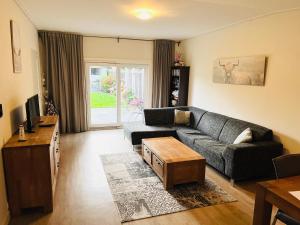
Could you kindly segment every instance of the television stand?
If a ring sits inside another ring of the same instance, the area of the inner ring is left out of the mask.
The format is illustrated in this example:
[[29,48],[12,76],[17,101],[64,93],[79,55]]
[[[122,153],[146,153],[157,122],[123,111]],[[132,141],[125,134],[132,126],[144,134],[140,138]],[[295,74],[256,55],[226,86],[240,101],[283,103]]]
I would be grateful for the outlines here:
[[38,127],[51,127],[55,125],[55,124],[42,123],[38,125],[40,126]]
[[12,217],[18,216],[22,213],[23,209],[39,207],[43,208],[44,212],[53,212],[53,199],[60,160],[59,135],[59,131],[58,116],[46,116],[44,120],[51,121],[55,125],[51,127],[35,127],[35,133],[26,133],[26,142],[18,142],[19,137],[18,134],[13,135],[10,139],[4,146],[2,151],[9,207]]
[[54,116],[47,116],[45,117],[41,117],[40,123],[37,125],[40,127],[51,127],[55,125],[55,123],[50,119],[48,119]]
[[25,133],[30,133],[28,134],[35,133],[35,131],[33,130],[25,130]]

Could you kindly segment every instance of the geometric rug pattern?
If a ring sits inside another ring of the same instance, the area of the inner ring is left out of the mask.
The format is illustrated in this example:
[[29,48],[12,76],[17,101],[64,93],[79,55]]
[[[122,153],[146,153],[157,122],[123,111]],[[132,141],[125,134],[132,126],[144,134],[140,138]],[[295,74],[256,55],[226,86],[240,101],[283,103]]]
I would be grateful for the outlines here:
[[196,183],[176,185],[174,189],[166,191],[163,186],[161,181],[147,164],[144,162],[139,154],[135,152],[130,152],[128,153],[123,153],[100,156],[113,198],[119,212],[121,218],[121,222],[126,222],[134,220],[178,212],[191,209],[236,201],[237,200],[227,193],[212,181],[206,178],[204,185],[200,185]]

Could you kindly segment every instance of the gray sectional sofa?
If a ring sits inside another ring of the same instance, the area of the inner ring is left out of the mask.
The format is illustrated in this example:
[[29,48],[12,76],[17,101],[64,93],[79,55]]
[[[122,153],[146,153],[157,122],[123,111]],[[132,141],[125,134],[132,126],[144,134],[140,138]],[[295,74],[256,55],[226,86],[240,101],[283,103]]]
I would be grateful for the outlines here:
[[[283,148],[282,144],[273,140],[273,133],[270,129],[251,123],[245,121],[239,120],[215,113],[206,111],[195,107],[175,107],[178,109],[191,111],[190,126],[178,126],[174,125],[174,107],[167,107],[169,108],[149,109],[144,109],[145,123],[140,122],[128,123],[124,125],[124,135],[131,141],[132,145],[136,145],[141,144],[141,139],[154,137],[173,136],[205,157],[208,164],[227,176],[234,180],[243,180],[253,178],[259,178],[272,176],[274,172],[272,163],[272,159],[282,154]],[[232,144],[240,133],[247,128],[250,128],[253,136],[253,143]]]

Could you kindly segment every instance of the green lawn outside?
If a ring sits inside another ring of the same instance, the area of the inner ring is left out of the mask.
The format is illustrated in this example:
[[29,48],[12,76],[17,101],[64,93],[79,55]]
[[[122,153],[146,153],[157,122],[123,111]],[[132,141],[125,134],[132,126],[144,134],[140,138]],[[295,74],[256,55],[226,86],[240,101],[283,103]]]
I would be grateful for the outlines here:
[[109,93],[92,92],[90,96],[91,109],[92,108],[102,108],[111,107],[115,107],[117,102],[116,100],[116,96],[115,95],[107,94]]

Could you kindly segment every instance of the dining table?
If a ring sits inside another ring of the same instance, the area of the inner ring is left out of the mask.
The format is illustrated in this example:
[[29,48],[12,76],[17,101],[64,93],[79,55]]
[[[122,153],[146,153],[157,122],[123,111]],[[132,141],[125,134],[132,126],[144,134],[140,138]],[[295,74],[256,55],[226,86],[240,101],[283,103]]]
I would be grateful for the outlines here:
[[300,221],[300,198],[297,196],[295,196],[291,193],[299,193],[300,189],[300,176],[294,176],[290,177],[259,182],[257,184],[255,201],[253,221],[252,225],[269,225],[271,220],[272,206],[276,207],[288,215]]

